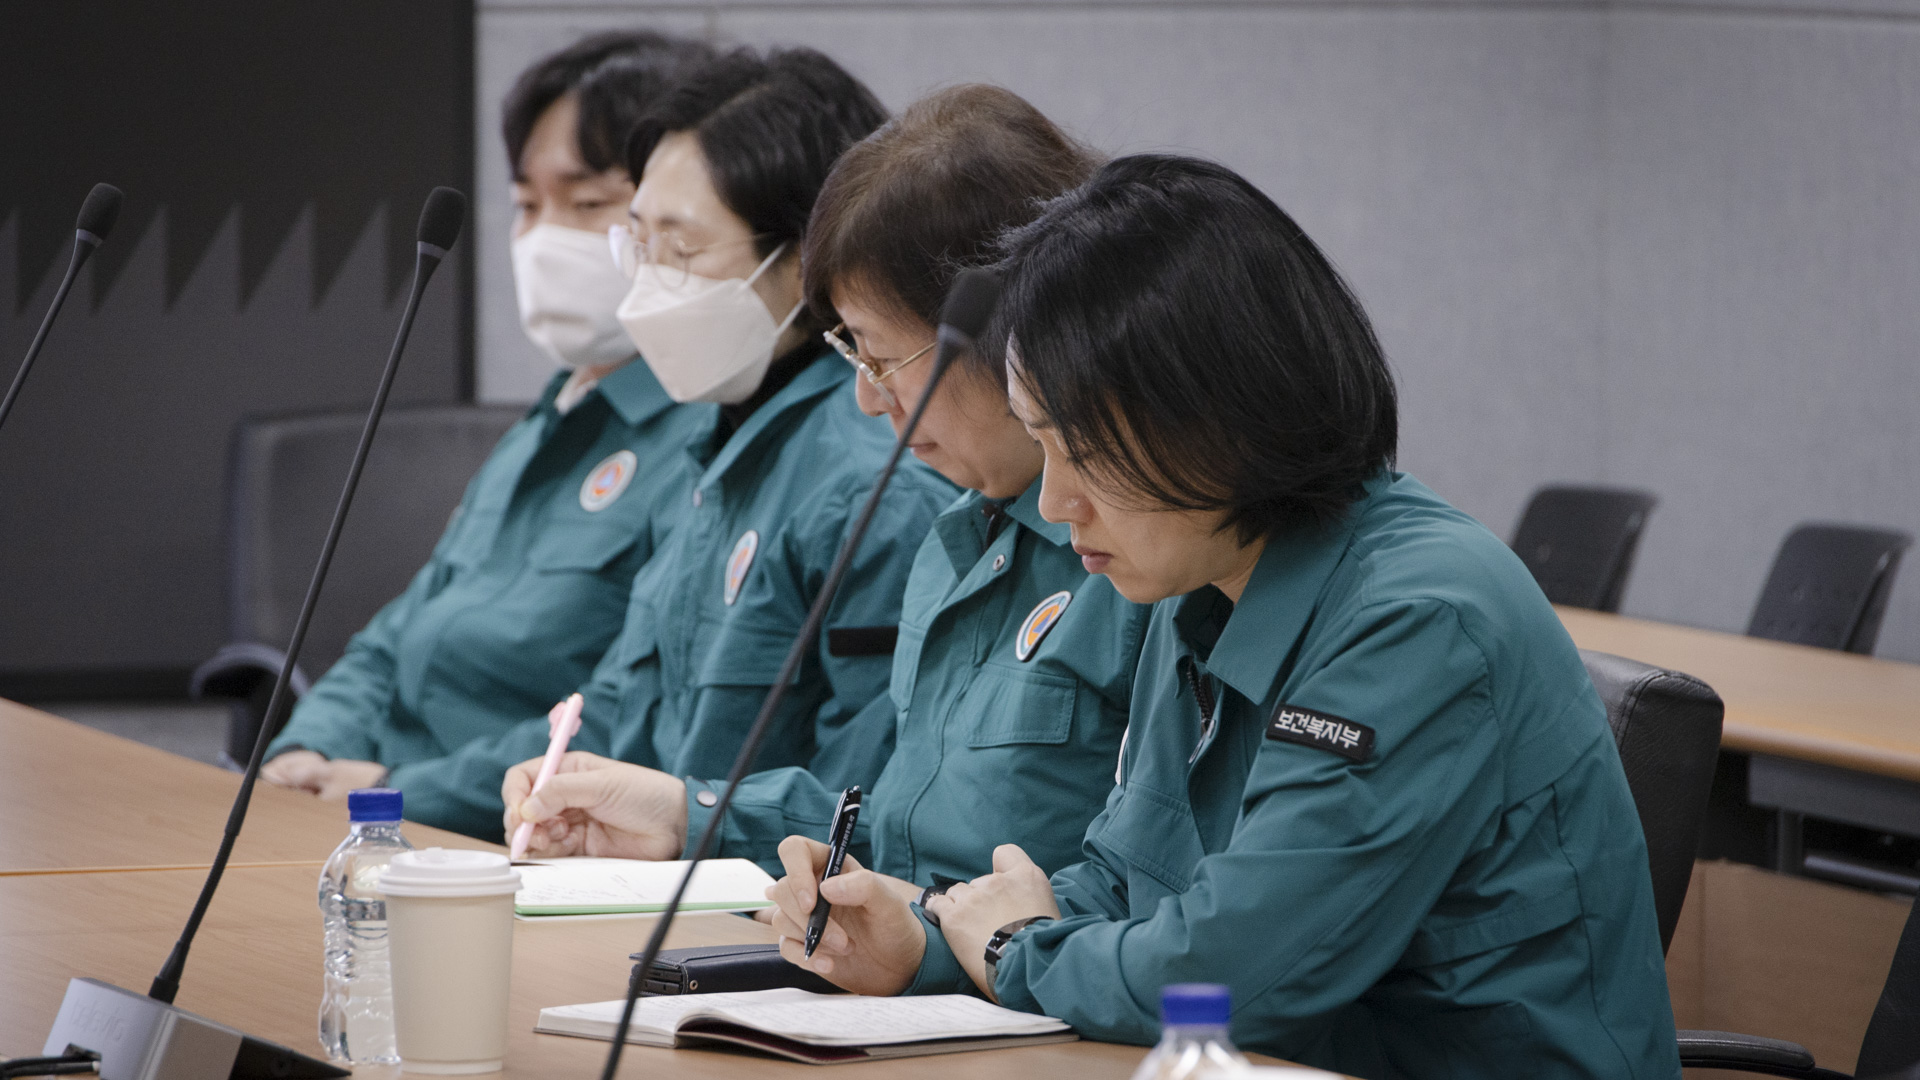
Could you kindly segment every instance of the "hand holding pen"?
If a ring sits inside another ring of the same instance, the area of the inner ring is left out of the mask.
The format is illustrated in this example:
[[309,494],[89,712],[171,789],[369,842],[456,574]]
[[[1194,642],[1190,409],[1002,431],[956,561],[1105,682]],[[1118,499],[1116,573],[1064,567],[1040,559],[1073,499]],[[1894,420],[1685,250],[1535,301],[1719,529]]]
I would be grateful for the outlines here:
[[[549,712],[550,744],[532,789],[533,793],[540,791],[556,773],[566,753],[569,740],[580,729],[584,702],[583,696],[575,692]],[[524,859],[534,826],[532,822],[522,822],[515,831],[510,844],[510,859],[516,861]]]
[[[821,880],[838,875],[841,871],[854,831],[861,804],[861,789],[856,785],[845,790],[838,800],[830,832],[828,857]],[[823,894],[817,894],[805,935],[804,956],[811,959],[817,947],[830,915],[831,905]]]

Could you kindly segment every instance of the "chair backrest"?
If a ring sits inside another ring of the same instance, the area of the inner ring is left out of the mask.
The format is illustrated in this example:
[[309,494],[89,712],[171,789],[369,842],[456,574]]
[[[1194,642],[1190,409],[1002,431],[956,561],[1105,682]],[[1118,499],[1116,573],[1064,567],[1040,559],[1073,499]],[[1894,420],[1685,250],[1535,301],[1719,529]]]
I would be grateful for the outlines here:
[[1920,915],[1920,903],[1916,903],[1897,946],[1883,991],[1863,1040],[1856,1068],[1856,1075],[1865,1078],[1904,1073],[1920,1063]]
[[1550,486],[1537,490],[1524,511],[1512,545],[1551,602],[1607,612],[1617,612],[1644,525],[1657,500],[1647,492],[1594,487]]
[[1687,892],[1716,764],[1724,709],[1716,692],[1695,677],[1604,653],[1582,650],[1580,654],[1608,715],[1646,840],[1663,951],[1671,940]]
[[[382,418],[301,657],[301,668],[317,677],[343,654],[349,639],[386,603],[398,595],[428,558],[466,486],[507,428],[525,412],[521,407],[457,405],[392,408]],[[237,426],[231,448],[228,500],[229,608],[231,640],[286,647],[366,415],[358,410],[247,419]]]
[[1911,535],[1895,530],[1827,524],[1801,524],[1788,534],[1777,554],[1750,621],[1747,635],[1862,654],[1872,654],[1902,553],[1911,544]]

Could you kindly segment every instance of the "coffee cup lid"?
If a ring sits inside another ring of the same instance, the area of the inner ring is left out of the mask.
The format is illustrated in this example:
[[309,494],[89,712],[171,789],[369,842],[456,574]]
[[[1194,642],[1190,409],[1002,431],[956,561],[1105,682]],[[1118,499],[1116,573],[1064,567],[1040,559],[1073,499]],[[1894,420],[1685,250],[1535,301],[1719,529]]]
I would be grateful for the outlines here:
[[491,852],[433,847],[396,854],[382,873],[379,890],[390,897],[455,897],[486,896],[516,893],[521,885],[520,876],[512,869],[506,855]]

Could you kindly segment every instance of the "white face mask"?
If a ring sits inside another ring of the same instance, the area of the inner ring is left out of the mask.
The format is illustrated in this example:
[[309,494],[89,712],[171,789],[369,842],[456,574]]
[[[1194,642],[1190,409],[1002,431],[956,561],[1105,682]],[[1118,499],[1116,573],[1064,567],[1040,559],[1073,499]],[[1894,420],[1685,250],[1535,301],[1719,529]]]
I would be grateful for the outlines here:
[[511,245],[515,287],[523,329],[529,338],[558,363],[569,368],[605,366],[626,361],[634,355],[633,344],[622,329],[616,312],[630,285],[615,265],[605,234],[541,223],[515,239]]
[[665,284],[653,263],[641,267],[617,312],[620,323],[669,396],[678,402],[712,402],[734,404],[746,400],[758,389],[771,362],[778,338],[798,315],[803,304],[797,304],[778,325],[751,286],[786,249],[784,243],[774,250],[748,278],[716,280],[691,274],[676,285]]

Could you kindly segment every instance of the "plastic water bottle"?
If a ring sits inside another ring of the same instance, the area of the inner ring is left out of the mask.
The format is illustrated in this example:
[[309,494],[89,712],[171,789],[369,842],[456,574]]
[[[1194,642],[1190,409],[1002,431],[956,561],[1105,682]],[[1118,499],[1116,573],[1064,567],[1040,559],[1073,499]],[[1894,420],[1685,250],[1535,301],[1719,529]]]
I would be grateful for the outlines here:
[[1178,984],[1163,987],[1161,1002],[1163,1029],[1162,1038],[1133,1074],[1133,1080],[1186,1080],[1219,1070],[1226,1071],[1248,1068],[1248,1060],[1236,1050],[1229,1039],[1230,990],[1222,984]]
[[353,790],[347,799],[352,830],[327,861],[319,881],[318,898],[324,922],[324,987],[319,1016],[319,1040],[329,1057],[357,1064],[390,1064],[398,1062],[393,1019],[385,902],[376,888],[380,874],[394,855],[413,848],[401,833],[402,793],[391,788]]

